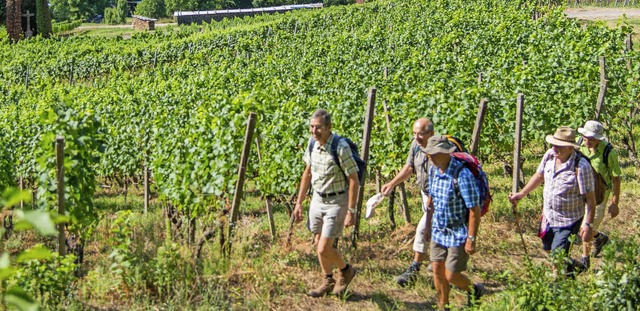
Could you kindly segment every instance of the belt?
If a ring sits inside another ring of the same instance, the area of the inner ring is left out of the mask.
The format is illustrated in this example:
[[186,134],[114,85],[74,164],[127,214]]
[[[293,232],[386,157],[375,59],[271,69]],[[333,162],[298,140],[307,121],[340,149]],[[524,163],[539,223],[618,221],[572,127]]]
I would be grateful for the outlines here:
[[324,193],[316,192],[320,197],[325,198],[334,197],[345,193],[347,191],[339,191],[341,192],[328,193]]

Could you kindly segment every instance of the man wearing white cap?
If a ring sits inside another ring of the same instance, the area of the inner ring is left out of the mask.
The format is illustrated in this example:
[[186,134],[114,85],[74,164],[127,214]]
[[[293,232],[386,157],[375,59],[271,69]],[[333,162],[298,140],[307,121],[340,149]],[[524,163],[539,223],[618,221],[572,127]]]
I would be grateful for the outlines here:
[[[577,130],[584,137],[580,151],[590,159],[591,164],[597,173],[601,175],[607,188],[603,202],[596,206],[594,220],[592,225],[593,237],[593,249],[590,256],[596,257],[601,251],[603,247],[609,240],[608,236],[603,233],[598,231],[600,225],[604,217],[608,199],[610,195],[612,199],[608,209],[612,218],[617,216],[619,212],[618,207],[621,181],[620,177],[621,173],[618,160],[618,155],[616,151],[609,142],[607,142],[604,136],[604,128],[602,124],[596,121],[587,121],[584,126]],[[589,255],[590,243],[583,243],[583,261],[589,262]]]
[[[553,146],[547,151],[533,176],[520,192],[508,196],[513,205],[544,182],[544,199],[543,214],[540,230],[544,251],[563,252],[568,256],[571,243],[569,237],[578,233],[583,242],[589,242],[592,238],[592,226],[594,218],[596,205],[594,175],[589,162],[574,150],[580,146],[576,142],[576,132],[570,127],[563,126],[558,128],[554,134],[546,136],[546,142]],[[587,269],[586,262],[571,260],[571,264],[567,268],[567,275],[572,276]],[[585,211],[585,200],[587,205]]]

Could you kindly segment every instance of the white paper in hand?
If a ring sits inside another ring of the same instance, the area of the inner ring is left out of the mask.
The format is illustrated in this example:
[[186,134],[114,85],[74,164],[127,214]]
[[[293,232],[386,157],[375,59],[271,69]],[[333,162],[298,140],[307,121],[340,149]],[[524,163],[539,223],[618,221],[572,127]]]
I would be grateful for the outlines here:
[[367,219],[371,218],[374,214],[375,209],[377,205],[381,203],[384,198],[383,194],[382,193],[378,193],[369,199],[366,204],[367,210],[366,208],[366,213],[365,218]]

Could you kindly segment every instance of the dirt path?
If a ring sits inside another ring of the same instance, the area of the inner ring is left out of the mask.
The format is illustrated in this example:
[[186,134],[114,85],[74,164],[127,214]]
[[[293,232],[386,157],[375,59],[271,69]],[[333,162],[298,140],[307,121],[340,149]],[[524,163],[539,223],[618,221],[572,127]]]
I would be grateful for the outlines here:
[[569,18],[577,18],[587,20],[614,20],[626,14],[627,18],[640,18],[640,9],[630,8],[569,8],[565,10],[565,12]]

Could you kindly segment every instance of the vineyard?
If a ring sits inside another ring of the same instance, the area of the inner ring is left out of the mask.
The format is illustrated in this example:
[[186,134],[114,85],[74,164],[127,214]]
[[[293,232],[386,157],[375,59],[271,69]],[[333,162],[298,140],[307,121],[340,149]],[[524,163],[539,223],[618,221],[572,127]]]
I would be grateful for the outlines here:
[[[370,176],[365,193],[374,194],[374,174],[387,181],[405,161],[412,120],[425,115],[434,121],[437,133],[450,133],[470,142],[481,98],[489,103],[479,142],[479,157],[487,164],[495,191],[496,205],[486,220],[489,229],[480,256],[492,252],[514,257],[500,268],[477,265],[476,272],[506,294],[492,296],[481,308],[571,308],[548,304],[551,296],[572,299],[580,289],[603,299],[583,300],[596,311],[638,301],[629,292],[640,289],[637,268],[628,277],[635,286],[620,294],[614,286],[603,292],[593,285],[596,273],[549,289],[541,281],[549,277],[537,266],[522,267],[522,252],[508,243],[518,241],[506,195],[510,190],[506,166],[512,162],[517,94],[524,94],[523,139],[526,177],[530,176],[544,150],[543,138],[561,124],[576,128],[599,113],[611,140],[624,157],[623,200],[630,207],[638,203],[638,140],[640,121],[640,53],[631,46],[633,29],[623,22],[613,29],[602,23],[583,24],[564,16],[562,9],[537,1],[472,0],[402,1],[386,1],[225,21],[202,26],[190,26],[149,33],[135,33],[132,38],[35,38],[14,43],[0,37],[0,164],[0,187],[5,207],[14,206],[15,226],[6,228],[0,267],[5,306],[26,310],[36,302],[46,309],[72,308],[77,309],[180,309],[186,305],[196,309],[323,309],[409,309],[430,308],[433,291],[426,282],[399,296],[372,290],[370,294],[357,293],[345,300],[311,301],[300,294],[317,269],[313,252],[306,246],[309,236],[299,227],[291,234],[288,218],[304,163],[301,158],[308,139],[308,117],[318,106],[333,112],[334,131],[361,142],[369,88],[377,89],[367,170]],[[399,227],[379,214],[377,221],[362,223],[359,249],[347,251],[365,271],[358,277],[400,291],[387,283],[408,259],[406,237],[412,236],[410,223]],[[249,113],[257,115],[246,171],[246,184],[240,219],[233,224],[230,213]],[[631,239],[623,239],[618,247],[627,252],[606,251],[600,282],[616,283],[620,276],[615,263],[632,267],[638,256]],[[57,215],[60,203],[56,147],[62,147],[58,137],[64,137],[64,218]],[[532,230],[542,193],[538,193],[520,208],[528,229]],[[57,254],[54,223],[65,223],[70,255]],[[409,186],[412,219],[419,219],[417,190]],[[277,236],[272,240],[264,204],[274,211]],[[630,237],[639,231],[636,212],[627,210],[625,214],[637,221],[619,236]],[[616,296],[617,304],[599,305]],[[148,207],[143,195],[147,190],[151,196]],[[236,235],[226,235],[230,222]],[[419,302],[407,304],[404,294]],[[531,233],[530,247],[537,242]]]

